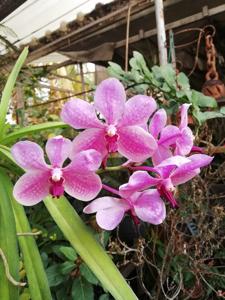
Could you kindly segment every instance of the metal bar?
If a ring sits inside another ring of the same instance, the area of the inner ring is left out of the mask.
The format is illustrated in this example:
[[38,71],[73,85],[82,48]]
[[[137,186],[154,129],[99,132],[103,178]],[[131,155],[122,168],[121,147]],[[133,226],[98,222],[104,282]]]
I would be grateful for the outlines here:
[[164,15],[163,0],[155,0],[155,15],[156,19],[157,35],[158,45],[159,59],[160,65],[164,65],[167,64],[167,56],[166,37],[165,26]]

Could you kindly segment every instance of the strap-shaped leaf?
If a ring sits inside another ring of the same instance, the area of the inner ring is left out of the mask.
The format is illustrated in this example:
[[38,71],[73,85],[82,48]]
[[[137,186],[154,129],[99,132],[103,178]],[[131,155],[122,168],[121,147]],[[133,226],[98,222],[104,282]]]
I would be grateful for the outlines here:
[[47,197],[44,202],[49,212],[65,236],[74,248],[96,276],[102,284],[104,288],[108,290],[117,300],[136,300],[137,298],[111,259],[105,252],[98,242],[95,239],[74,209],[64,196],[59,199],[54,199],[51,197]]
[[[21,251],[23,255],[24,262],[26,273],[28,280],[29,288],[32,300],[50,300],[52,299],[50,291],[46,274],[43,265],[40,254],[33,236],[18,236]],[[0,178],[4,178],[4,186],[10,198],[13,210],[16,223],[16,230],[21,233],[26,232],[32,232],[23,207],[15,201],[12,195],[12,191],[13,187],[7,175],[2,172],[0,173],[1,177]],[[8,219],[8,226],[10,223],[12,219]],[[14,300],[13,296],[10,300]],[[0,297],[0,299],[6,299]],[[14,257],[13,262],[14,264]]]
[[1,100],[0,105],[0,136],[2,135],[5,122],[6,116],[8,110],[13,89],[14,88],[17,77],[25,61],[28,54],[28,49],[26,46],[22,52],[19,57],[17,61],[8,78],[7,82],[3,91]]
[[49,129],[60,128],[68,127],[69,126],[62,122],[48,122],[44,123],[35,125],[28,126],[24,128],[18,129],[14,132],[2,137],[1,141],[0,139],[1,144],[3,144],[5,145],[14,141],[20,138],[23,138],[29,135],[30,134],[42,131]]
[[[10,197],[6,188],[7,181],[4,175],[0,169],[0,247],[3,253],[6,260],[5,262],[6,266],[4,265],[2,257],[0,257],[0,299],[9,300],[17,300],[19,297],[19,293],[18,286],[13,285],[9,280],[9,275],[11,275],[13,279],[18,281],[19,277],[19,257],[17,244],[16,227],[11,204]],[[9,274],[8,273],[6,269],[8,268]]]

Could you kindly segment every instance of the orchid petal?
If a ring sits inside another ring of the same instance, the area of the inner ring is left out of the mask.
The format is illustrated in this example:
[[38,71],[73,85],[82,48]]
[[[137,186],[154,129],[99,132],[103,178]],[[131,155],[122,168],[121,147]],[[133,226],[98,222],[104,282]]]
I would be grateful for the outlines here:
[[163,109],[159,109],[153,116],[150,122],[149,129],[150,133],[152,134],[154,138],[158,138],[158,136],[162,129],[166,126],[167,120],[167,115],[165,110]]
[[181,105],[180,110],[181,118],[179,128],[182,129],[187,127],[188,125],[188,110],[191,105],[192,104],[186,104],[188,103]]
[[170,149],[166,147],[160,145],[159,144],[157,149],[152,156],[152,159],[151,157],[154,166],[158,165],[159,164],[164,160],[172,156],[172,153]]
[[149,118],[156,109],[157,107],[155,100],[151,97],[143,95],[136,95],[128,100],[125,105],[125,109],[124,114],[121,121],[120,120],[119,126],[124,126],[139,125],[147,123],[147,122]]
[[187,163],[182,165],[174,171],[172,177],[171,175],[171,179],[174,185],[176,185],[184,183],[188,181],[200,173],[200,168],[206,166],[210,164],[213,159],[214,158],[207,155],[201,154],[195,154],[189,157],[188,156],[189,162]]
[[52,166],[55,167],[61,167],[64,161],[69,157],[72,147],[72,142],[68,139],[61,136],[57,136],[52,138],[51,138],[47,141],[46,146],[46,152],[50,161]]
[[102,197],[94,200],[83,209],[84,213],[91,214],[89,213],[94,213],[98,211],[107,209],[112,208],[120,208],[126,210],[130,209],[129,208],[129,205],[122,199],[117,198],[113,197]]
[[44,172],[35,172],[29,171],[21,177],[19,179],[16,183],[14,187],[13,194],[16,200],[21,204],[27,206],[31,206],[36,204],[43,200],[49,193],[49,189],[50,185],[49,181],[50,175],[48,171]]
[[135,203],[134,208],[136,215],[142,220],[149,223],[156,225],[161,224],[164,220],[166,216],[166,210],[165,205],[156,189],[151,189],[153,190],[148,190],[142,193]]
[[61,118],[63,121],[71,126],[76,129],[93,128],[99,128],[103,127],[103,124],[97,118],[94,106],[86,101],[79,99],[75,99],[68,101],[63,107],[61,113]]
[[64,172],[76,172],[81,173],[89,171],[95,172],[100,166],[102,161],[102,157],[100,153],[93,149],[89,149],[91,150],[80,151],[82,152],[75,154],[75,155],[72,161],[68,166],[63,169]]
[[121,197],[127,198],[131,196],[134,192],[140,191],[150,187],[158,184],[160,179],[152,177],[145,171],[136,171],[130,176],[129,181],[129,182],[120,186],[119,191]]
[[189,127],[185,127],[187,128],[182,129],[181,136],[176,141],[176,147],[174,153],[176,155],[187,155],[190,153],[193,146],[193,142],[194,138],[193,134],[190,128]]
[[75,198],[83,201],[87,201],[91,200],[97,196],[97,195],[100,191],[102,186],[100,177],[94,173],[93,172],[73,173],[75,172],[72,173],[69,168],[63,170],[63,176],[65,181],[64,184],[64,188],[67,193],[71,196]]
[[173,165],[178,167],[186,163],[189,163],[190,161],[189,157],[178,156],[177,154],[177,156],[173,156],[166,159],[159,164],[160,165],[155,166],[155,168],[156,170],[167,166],[169,165]]
[[163,128],[161,132],[160,137],[158,144],[164,146],[164,147],[168,147],[173,144],[175,144],[178,138],[181,137],[181,133],[179,128],[173,125],[169,125],[164,128]]
[[12,147],[11,151],[12,155],[18,164],[20,166],[25,170],[44,170],[48,169],[48,165],[46,163],[44,159],[44,153],[41,147],[37,144],[33,142],[27,141],[22,141],[17,143]]
[[125,105],[126,95],[124,88],[120,81],[114,78],[108,78],[100,83],[97,88],[95,93],[94,100],[94,104],[96,109],[105,117],[107,124],[111,124],[115,125],[121,118],[124,112]]
[[102,158],[106,156],[107,152],[105,138],[105,134],[104,130],[93,128],[90,129],[87,129],[82,132],[74,139],[73,144],[71,155],[71,159],[73,159],[76,154],[84,150],[94,149],[95,150],[102,154]]
[[108,230],[112,230],[116,228],[118,224],[122,221],[123,217],[124,217],[125,211],[122,207],[122,209],[119,207],[113,207],[115,208],[111,208],[103,210],[98,211],[96,215],[96,220],[98,225],[103,229]]
[[142,128],[138,126],[128,126],[126,127],[120,128],[118,132],[119,136],[118,143],[118,150],[121,154],[127,158],[133,160],[131,161],[138,162],[143,161],[150,157],[154,152],[156,150],[157,146],[155,139],[147,132]]

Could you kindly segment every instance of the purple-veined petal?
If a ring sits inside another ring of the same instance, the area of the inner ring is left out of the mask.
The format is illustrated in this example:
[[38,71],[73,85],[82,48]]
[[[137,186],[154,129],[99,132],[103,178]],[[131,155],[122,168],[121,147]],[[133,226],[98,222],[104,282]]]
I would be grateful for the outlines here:
[[152,159],[151,157],[154,166],[158,165],[159,164],[164,160],[172,156],[172,153],[170,149],[166,147],[160,145],[159,144],[157,149],[152,156]]
[[112,208],[120,208],[126,210],[127,210],[129,209],[129,205],[127,204],[125,200],[113,197],[107,197],[109,196],[105,197],[98,198],[94,200],[89,204],[85,207],[83,211],[88,214],[97,212],[98,211],[107,209]]
[[147,173],[149,172],[143,171],[136,171],[130,176],[129,181],[129,182],[120,186],[119,190],[121,197],[127,198],[131,196],[134,192],[140,191],[150,187],[151,186],[157,185],[160,179],[156,178],[154,178]]
[[120,153],[127,158],[135,162],[140,162],[145,160],[151,156],[157,148],[157,144],[154,138],[147,132],[142,128],[138,126],[128,126],[119,129],[118,132],[119,137],[118,142],[118,152]]
[[180,108],[180,114],[181,118],[179,128],[182,129],[187,127],[188,123],[188,110],[191,105],[191,104],[184,103],[186,104],[182,104]]
[[119,126],[123,126],[140,125],[147,122],[149,118],[156,109],[157,107],[155,100],[151,97],[143,95],[136,95],[128,100],[125,105],[125,110],[122,119],[119,124]]
[[106,120],[107,124],[111,124],[116,125],[119,120],[120,120],[124,112],[125,105],[126,95],[124,88],[120,81],[114,78],[108,78],[110,79],[103,80],[98,86],[95,93],[94,100],[94,104],[96,109],[103,115]]
[[177,127],[173,125],[169,125],[164,128],[163,128],[161,132],[160,137],[158,144],[164,146],[164,147],[168,147],[173,144],[175,144],[178,138],[182,136],[180,129]]
[[188,181],[200,173],[200,168],[206,166],[210,164],[213,159],[214,158],[207,155],[201,154],[195,154],[187,158],[190,160],[188,163],[182,165],[174,171],[172,177],[171,175],[171,179],[174,185],[176,185],[184,183]]
[[44,153],[41,147],[37,144],[33,142],[27,141],[22,141],[17,143],[12,147],[11,151],[12,155],[18,164],[20,166],[25,170],[47,170],[49,166],[46,163],[44,159]]
[[21,177],[19,179],[16,183],[13,190],[13,194],[16,200],[21,204],[27,206],[31,206],[36,204],[43,200],[49,193],[50,184],[49,180],[50,176],[50,171],[42,172],[35,172],[29,171],[26,173]]
[[176,141],[176,147],[174,153],[176,155],[187,155],[190,153],[193,146],[194,137],[192,132],[190,128],[189,127],[185,127],[187,128],[182,129],[181,133],[181,137],[179,137]]
[[85,201],[89,201],[96,197],[99,192],[100,192],[102,185],[101,180],[99,176],[92,172],[80,173],[71,172],[70,169],[64,169],[63,172],[63,176],[65,180],[64,184],[64,188],[67,193],[71,196],[79,200]]
[[155,225],[161,224],[164,220],[166,216],[166,210],[165,205],[156,189],[151,189],[141,193],[141,194],[135,203],[134,208],[135,212],[138,217],[139,218],[144,221]]
[[69,139],[65,138],[62,136],[58,136],[51,138],[47,141],[46,146],[46,152],[50,161],[52,166],[55,167],[61,167],[64,161],[69,157],[72,147],[72,143]]
[[166,126],[167,120],[167,115],[165,110],[163,109],[159,109],[153,116],[150,122],[149,129],[150,132],[154,138],[158,138],[158,136],[162,129]]
[[81,173],[89,171],[95,172],[100,166],[102,161],[102,157],[100,153],[93,149],[89,149],[91,150],[85,150],[75,154],[73,159],[71,163],[66,167],[64,168],[64,172],[76,172]]
[[108,152],[106,148],[105,135],[105,131],[101,129],[97,129],[93,128],[91,129],[87,129],[82,132],[74,139],[73,144],[71,155],[70,159],[73,159],[77,153],[82,152],[80,151],[86,150],[93,149],[101,153],[103,159],[103,157],[105,157]]
[[86,101],[79,99],[75,99],[68,101],[63,107],[61,113],[61,118],[63,121],[71,126],[76,129],[93,128],[99,128],[103,127],[103,124],[97,118],[94,106]]

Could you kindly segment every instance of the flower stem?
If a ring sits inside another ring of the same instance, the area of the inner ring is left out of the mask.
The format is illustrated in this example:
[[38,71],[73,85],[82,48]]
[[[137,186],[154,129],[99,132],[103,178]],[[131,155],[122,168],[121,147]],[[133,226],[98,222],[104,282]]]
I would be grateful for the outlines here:
[[118,171],[123,170],[123,171],[128,169],[126,168],[128,167],[125,167],[121,165],[117,166],[107,167],[106,168],[97,170],[97,172],[95,173],[100,174],[106,172]]
[[154,168],[153,167],[145,166],[129,166],[128,169],[137,171],[138,170],[142,170],[150,172],[156,172]]
[[111,187],[104,184],[102,184],[102,188],[114,194],[119,195],[120,195],[118,190],[115,189]]

